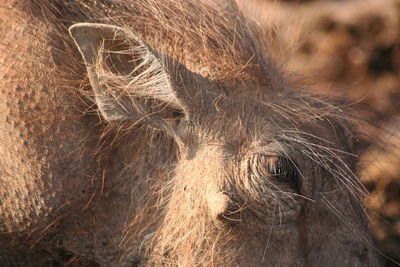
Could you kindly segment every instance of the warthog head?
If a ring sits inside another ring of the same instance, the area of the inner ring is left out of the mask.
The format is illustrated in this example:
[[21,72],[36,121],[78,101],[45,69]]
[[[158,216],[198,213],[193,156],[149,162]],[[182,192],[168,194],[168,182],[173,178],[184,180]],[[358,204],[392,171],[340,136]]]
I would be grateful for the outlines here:
[[283,75],[269,63],[261,64],[261,56],[243,65],[243,71],[234,73],[222,66],[219,71],[226,75],[215,75],[208,69],[196,69],[198,57],[182,59],[178,57],[180,47],[172,47],[160,51],[128,28],[100,24],[80,23],[71,27],[70,32],[84,59],[98,108],[104,119],[113,123],[142,122],[152,129],[159,129],[174,139],[179,149],[177,162],[167,183],[161,213],[154,229],[143,243],[146,250],[143,261],[148,265],[168,265],[191,266],[205,265],[226,266],[365,266],[374,264],[373,249],[368,237],[367,220],[360,199],[362,191],[356,176],[352,129],[339,105],[308,96],[284,82]]

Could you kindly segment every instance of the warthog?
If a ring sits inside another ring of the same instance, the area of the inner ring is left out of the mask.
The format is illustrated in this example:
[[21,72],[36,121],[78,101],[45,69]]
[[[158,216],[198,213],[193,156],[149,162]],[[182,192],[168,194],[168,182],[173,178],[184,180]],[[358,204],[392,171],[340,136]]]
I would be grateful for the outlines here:
[[64,1],[60,0],[3,0],[0,7],[1,59],[0,142],[1,146],[0,167],[0,230],[0,266],[29,266],[87,265],[128,266],[136,265],[155,266],[377,266],[377,261],[368,231],[368,221],[360,200],[364,193],[355,174],[357,158],[354,153],[352,127],[341,103],[310,96],[297,87],[264,50],[253,27],[245,22],[232,6],[225,9],[192,0],[143,0],[139,1],[101,0]]

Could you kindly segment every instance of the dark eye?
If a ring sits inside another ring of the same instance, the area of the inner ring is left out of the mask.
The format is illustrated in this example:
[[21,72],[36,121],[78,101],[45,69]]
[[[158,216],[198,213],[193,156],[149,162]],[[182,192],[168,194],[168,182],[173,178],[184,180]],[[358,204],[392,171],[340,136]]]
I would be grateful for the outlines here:
[[260,166],[264,171],[269,178],[274,180],[277,182],[285,183],[289,185],[293,189],[298,192],[300,187],[299,181],[299,177],[297,167],[293,161],[285,157],[274,155],[261,155],[259,160]]

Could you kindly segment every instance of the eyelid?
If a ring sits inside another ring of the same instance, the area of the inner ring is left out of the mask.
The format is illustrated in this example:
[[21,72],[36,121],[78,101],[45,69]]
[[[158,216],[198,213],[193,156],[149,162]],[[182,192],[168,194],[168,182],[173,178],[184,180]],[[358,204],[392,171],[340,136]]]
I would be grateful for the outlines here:
[[281,170],[282,167],[285,167],[284,164],[287,164],[288,161],[291,161],[285,157],[278,155],[260,155],[259,160],[262,165],[266,168],[271,170],[272,171],[271,174],[275,173],[277,170]]
[[262,155],[275,156],[281,156],[285,157],[286,153],[287,154],[286,150],[282,145],[282,144],[275,142],[271,142],[267,143],[258,143],[252,147],[251,152],[249,155],[251,157]]
[[273,181],[281,183],[289,184],[295,191],[300,191],[300,186],[299,175],[297,165],[293,160],[285,156],[279,155],[268,155],[262,154],[253,158],[253,162],[255,162],[257,167],[259,175],[263,175],[269,179],[273,179]]

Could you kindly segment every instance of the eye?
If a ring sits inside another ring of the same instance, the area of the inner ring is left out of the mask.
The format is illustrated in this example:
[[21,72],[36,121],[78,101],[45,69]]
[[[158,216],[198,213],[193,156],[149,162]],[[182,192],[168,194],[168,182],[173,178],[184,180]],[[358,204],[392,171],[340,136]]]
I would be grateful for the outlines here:
[[297,166],[292,160],[285,157],[274,155],[261,155],[259,158],[259,164],[264,172],[269,178],[274,180],[279,183],[285,183],[289,185],[294,191],[299,191],[300,187],[300,183]]

